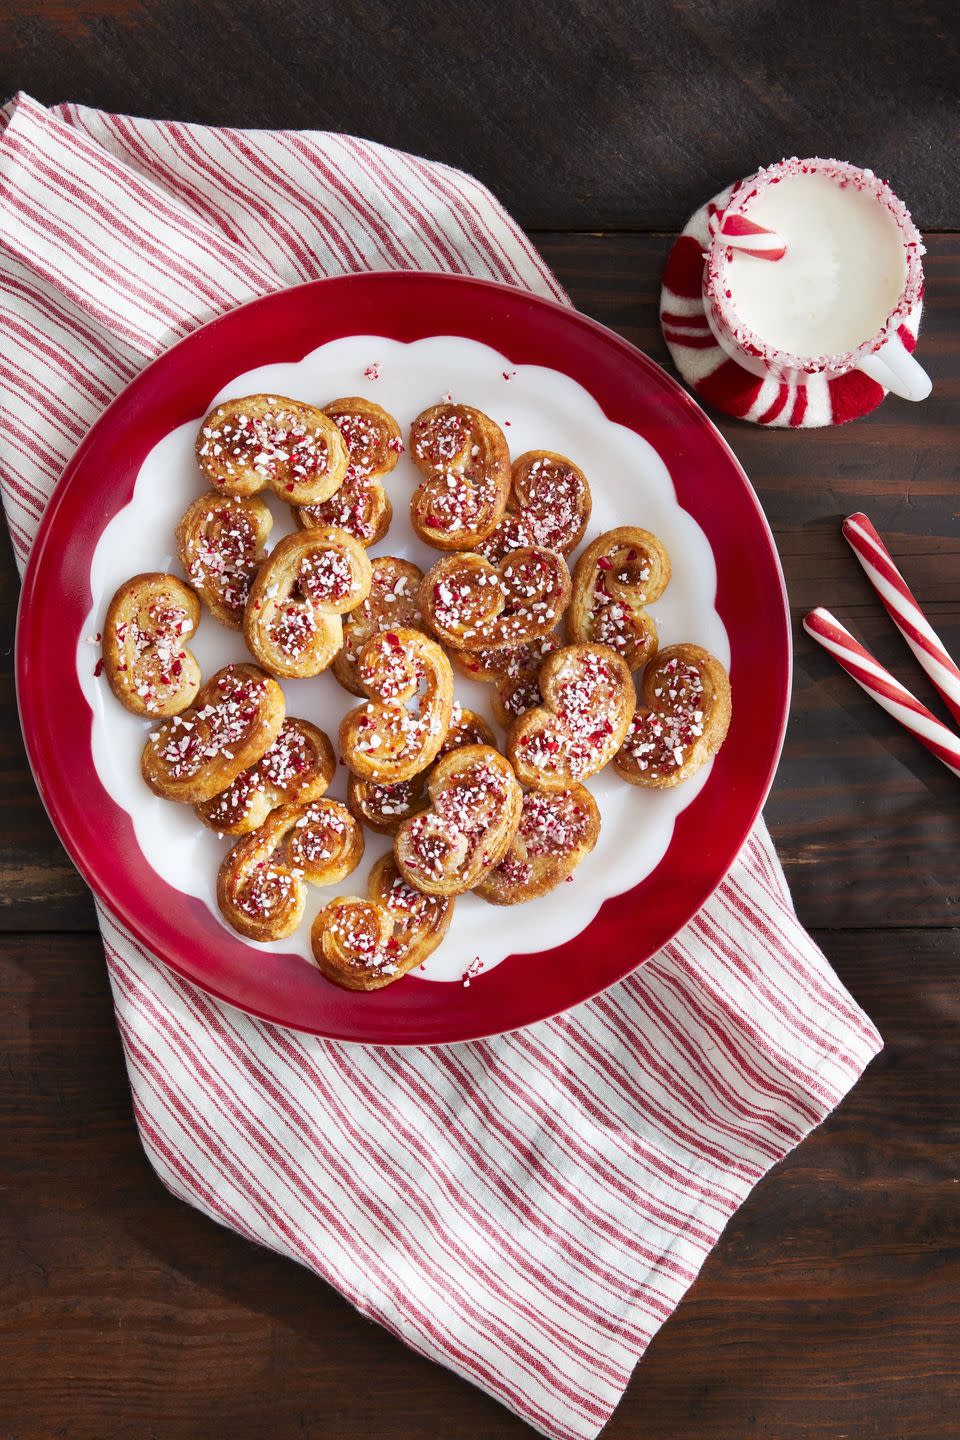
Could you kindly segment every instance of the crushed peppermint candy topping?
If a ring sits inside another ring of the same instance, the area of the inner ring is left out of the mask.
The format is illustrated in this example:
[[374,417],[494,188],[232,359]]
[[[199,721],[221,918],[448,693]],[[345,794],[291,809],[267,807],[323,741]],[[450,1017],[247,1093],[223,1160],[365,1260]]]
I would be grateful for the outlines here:
[[235,823],[245,815],[254,796],[272,791],[277,801],[294,799],[306,780],[316,774],[319,768],[319,757],[311,741],[294,720],[286,720],[273,744],[255,765],[244,771],[230,785],[210,802],[207,817],[212,824],[227,827]]
[[472,979],[477,977],[482,971],[482,963],[479,956],[475,956],[463,973],[461,977],[463,988],[469,988]]
[[372,544],[383,521],[386,503],[386,495],[379,481],[371,479],[351,464],[340,487],[327,500],[302,508],[302,514],[313,526],[332,525],[344,530],[363,544]]
[[273,917],[279,911],[284,909],[296,899],[298,879],[287,870],[270,866],[261,861],[259,866],[253,869],[234,897],[234,902],[239,910],[253,919],[259,920]]
[[381,364],[377,361],[373,361],[363,371],[364,378],[373,381],[378,380],[381,376]]
[[467,767],[435,796],[433,810],[412,818],[407,829],[407,862],[411,868],[438,880],[444,879],[450,872],[472,864],[478,850],[505,807],[508,795],[507,782],[503,773],[485,760]]
[[145,610],[116,622],[114,628],[114,638],[123,658],[117,666],[118,671],[127,675],[126,686],[138,696],[147,710],[161,708],[171,693],[176,691],[180,683],[186,653],[183,638],[193,632],[194,624],[184,607],[166,595],[160,595],[150,602]]
[[[598,558],[591,608],[591,635],[597,641],[607,645],[629,661],[644,650],[649,642],[643,610],[647,598],[645,587],[651,576],[651,568],[648,558],[634,549],[625,550],[620,548]],[[617,582],[616,593],[611,593],[611,581]],[[623,589],[632,592],[624,596]]]
[[400,941],[392,936],[386,940],[382,939],[383,925],[381,914],[374,904],[364,901],[350,901],[335,906],[326,924],[337,945],[340,956],[355,968],[388,975],[397,973],[402,956]]
[[223,419],[219,426],[203,426],[198,454],[206,463],[207,472],[218,484],[250,470],[267,482],[287,482],[287,488],[292,489],[297,482],[309,481],[325,474],[329,465],[329,451],[326,436],[322,430],[313,426],[304,414],[284,407],[269,396],[267,403],[278,406],[255,416],[238,409]]
[[195,536],[190,540],[187,572],[192,582],[205,593],[212,593],[220,603],[236,614],[241,615],[248,601],[251,584],[259,564],[257,552],[259,542],[257,528],[250,516],[238,505],[230,508],[221,506],[208,512]]
[[662,667],[654,694],[660,708],[636,711],[623,747],[641,771],[657,775],[669,775],[680,769],[688,758],[690,752],[704,733],[705,723],[703,679],[699,668],[674,656]]
[[229,667],[216,680],[217,698],[198,709],[190,709],[166,722],[150,739],[171,778],[178,779],[194,776],[213,759],[233,757],[233,748],[245,742],[253,728],[261,723],[261,707],[266,691],[266,680],[238,675]]
[[518,835],[523,841],[528,855],[539,856],[553,856],[570,854],[583,840],[589,827],[589,814],[573,792],[566,790],[558,793],[529,792],[524,799]]

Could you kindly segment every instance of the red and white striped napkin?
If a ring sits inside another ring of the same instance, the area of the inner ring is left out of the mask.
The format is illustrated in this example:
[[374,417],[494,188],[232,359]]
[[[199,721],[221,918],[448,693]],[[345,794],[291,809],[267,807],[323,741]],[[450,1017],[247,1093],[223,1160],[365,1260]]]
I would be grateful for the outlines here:
[[[192,988],[132,941],[119,916],[100,915],[141,1140],[164,1184],[215,1219],[309,1267],[412,1347],[475,1382],[550,1437],[594,1437],[612,1412],[649,1341],[683,1296],[726,1223],[760,1177],[838,1105],[881,1042],[797,920],[775,852],[761,823],[719,891],[690,926],[633,977],[566,1016],[487,1042],[405,1051],[331,1044],[256,1021]],[[46,502],[73,450],[105,404],[150,359],[217,312],[268,290],[342,271],[404,267],[471,272],[563,299],[563,292],[525,237],[480,183],[453,169],[338,134],[220,130],[110,115],[68,104],[47,109],[20,95],[0,115],[0,481],[19,563],[24,563]]]

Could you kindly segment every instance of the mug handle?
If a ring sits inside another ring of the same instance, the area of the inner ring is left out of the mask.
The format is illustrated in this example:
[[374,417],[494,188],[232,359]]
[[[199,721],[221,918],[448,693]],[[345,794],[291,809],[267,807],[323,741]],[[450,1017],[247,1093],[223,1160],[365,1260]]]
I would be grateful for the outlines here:
[[857,368],[888,390],[909,401],[922,401],[930,394],[933,382],[911,353],[907,350],[899,336],[894,335],[877,351],[864,357],[859,363]]

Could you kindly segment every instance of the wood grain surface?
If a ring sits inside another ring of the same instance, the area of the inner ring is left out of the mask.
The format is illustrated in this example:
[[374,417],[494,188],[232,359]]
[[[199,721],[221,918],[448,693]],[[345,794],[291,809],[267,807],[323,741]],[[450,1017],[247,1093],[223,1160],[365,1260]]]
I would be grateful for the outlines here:
[[[0,10],[0,89],[203,122],[345,128],[464,166],[483,176],[526,225],[578,305],[668,364],[654,316],[669,232],[711,190],[762,161],[817,150],[851,156],[890,177],[929,234],[927,310],[920,346],[935,392],[922,407],[894,400],[852,427],[803,434],[718,422],[760,492],[783,559],[795,621],[813,604],[827,604],[939,714],[939,703],[842,542],[839,520],[858,507],[870,513],[948,646],[960,654],[960,181],[956,129],[960,8],[952,3],[639,3],[527,0],[322,4],[298,1],[9,0]],[[767,814],[803,919],[886,1039],[886,1049],[836,1114],[763,1181],[731,1223],[690,1294],[652,1344],[605,1436],[615,1440],[955,1440],[960,1409],[960,983],[958,782],[879,711],[795,626],[796,664],[791,728]],[[6,540],[0,540],[0,1076],[0,1440],[436,1440],[509,1440],[532,1432],[472,1387],[408,1351],[305,1272],[219,1228],[162,1190],[138,1143],[91,901],[46,820],[23,756],[11,679],[17,580]]]
[[704,198],[732,179],[784,155],[829,153],[870,165],[909,199],[922,229],[946,229],[958,222],[957,77],[960,60],[960,8],[951,0],[801,0],[495,0],[340,0],[46,0],[7,0],[0,8],[0,91],[27,90],[46,104],[66,99],[131,113],[216,124],[342,129],[466,168],[490,184],[525,227],[674,228]]

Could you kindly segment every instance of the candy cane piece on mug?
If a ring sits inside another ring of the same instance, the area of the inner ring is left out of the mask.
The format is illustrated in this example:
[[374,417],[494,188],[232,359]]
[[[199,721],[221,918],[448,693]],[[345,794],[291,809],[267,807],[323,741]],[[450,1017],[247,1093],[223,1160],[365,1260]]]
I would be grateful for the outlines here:
[[708,225],[712,235],[719,235],[728,247],[761,259],[774,261],[783,258],[786,252],[786,243],[779,233],[756,223],[741,214],[723,214],[715,212],[709,216]]
[[805,616],[803,623],[805,631],[832,656],[865,692],[956,775],[960,778],[960,739],[887,671],[828,610],[818,607]]
[[843,522],[843,533],[858,559],[872,586],[920,664],[941,695],[955,720],[960,722],[960,670],[931,626],[872,523],[865,514],[857,512]]

